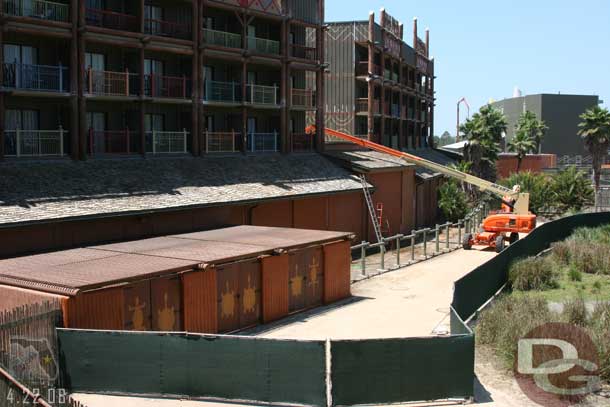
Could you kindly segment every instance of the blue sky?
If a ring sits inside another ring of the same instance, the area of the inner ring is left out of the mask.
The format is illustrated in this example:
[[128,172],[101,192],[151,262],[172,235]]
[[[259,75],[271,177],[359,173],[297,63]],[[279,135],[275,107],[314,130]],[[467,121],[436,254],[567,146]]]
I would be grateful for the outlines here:
[[358,0],[326,0],[326,21],[366,20],[370,10],[375,12],[377,21],[382,7],[405,24],[405,40],[412,45],[412,19],[417,15],[420,35],[423,39],[426,26],[430,28],[431,54],[435,59],[437,80],[435,84],[437,101],[435,123],[435,133],[439,135],[446,130],[455,133],[456,105],[458,99],[465,95],[474,111],[492,98],[496,100],[511,97],[515,86],[519,87],[524,94],[547,93],[596,94],[610,106],[610,0],[520,0],[498,1],[468,0],[420,1],[388,0],[384,1]]

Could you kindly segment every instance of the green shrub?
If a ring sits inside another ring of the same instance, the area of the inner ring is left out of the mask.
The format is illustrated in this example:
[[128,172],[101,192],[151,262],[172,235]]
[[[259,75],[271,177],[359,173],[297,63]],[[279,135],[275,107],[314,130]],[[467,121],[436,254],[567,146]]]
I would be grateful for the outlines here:
[[565,302],[562,314],[562,318],[565,322],[585,327],[587,323],[587,313],[586,306],[585,302],[583,298],[578,298]]
[[570,254],[572,250],[571,241],[563,241],[559,242],[551,243],[552,255],[556,262],[560,264],[567,265],[570,263],[570,258],[571,258]]
[[584,273],[591,274],[597,274],[610,275],[610,260],[608,253],[610,246],[595,242],[596,241],[574,241],[572,246],[573,248],[570,255],[571,259],[571,264],[578,270]]
[[446,221],[455,222],[465,217],[468,211],[468,204],[466,195],[455,180],[447,180],[438,188],[438,205]]
[[570,280],[573,281],[577,282],[581,282],[583,277],[581,272],[577,269],[576,268],[571,266],[570,268],[569,266],[568,275]]
[[594,203],[594,191],[591,182],[585,174],[585,173],[578,170],[572,165],[566,169],[553,176],[551,186],[553,205],[556,209],[564,212],[569,211],[580,210]]
[[598,280],[599,281],[595,281],[595,283],[593,285],[593,289],[597,292],[601,291],[602,287],[602,283]]
[[541,257],[539,258],[531,257],[512,263],[509,269],[509,281],[513,289],[522,291],[537,290],[544,290],[558,287],[558,274],[555,270],[557,266],[551,257]]
[[551,184],[547,175],[526,171],[524,172],[515,173],[508,177],[500,181],[501,184],[510,188],[511,188],[515,185],[520,185],[521,189],[521,192],[526,192],[530,194],[530,210],[534,213],[538,213],[542,211],[550,209],[548,205],[552,202],[551,197],[552,192],[551,188]]
[[580,228],[576,229],[570,237],[568,241],[585,242],[593,242],[602,244],[606,245],[610,245],[610,225],[599,226],[601,227],[589,228]]
[[603,380],[610,381],[610,340],[607,339],[610,338],[610,303],[606,302],[600,302],[595,307],[589,320],[589,327],[587,330],[589,334],[598,348],[599,359],[600,363],[600,376]]

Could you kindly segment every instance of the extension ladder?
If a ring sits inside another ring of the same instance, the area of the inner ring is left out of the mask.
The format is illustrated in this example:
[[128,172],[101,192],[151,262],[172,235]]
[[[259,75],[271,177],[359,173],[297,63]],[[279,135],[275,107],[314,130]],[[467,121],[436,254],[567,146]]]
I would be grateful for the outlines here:
[[379,243],[383,242],[383,237],[381,232],[381,228],[378,222],[378,218],[376,215],[375,210],[366,179],[364,175],[359,176],[362,185],[365,199],[369,213],[373,226],[376,238]]

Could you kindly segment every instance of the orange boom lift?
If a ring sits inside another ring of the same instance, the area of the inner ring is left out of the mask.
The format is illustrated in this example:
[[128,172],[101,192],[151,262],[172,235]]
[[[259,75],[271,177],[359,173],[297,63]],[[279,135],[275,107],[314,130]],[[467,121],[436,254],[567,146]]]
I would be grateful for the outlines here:
[[[331,136],[342,139],[355,144],[402,159],[409,163],[420,166],[473,185],[484,191],[492,193],[502,198],[502,210],[490,214],[483,222],[481,230],[475,234],[467,234],[464,238],[462,244],[464,249],[469,250],[474,245],[481,245],[495,248],[498,253],[503,250],[507,242],[512,244],[519,239],[519,233],[530,233],[536,226],[536,216],[529,211],[529,194],[520,192],[518,188],[511,189],[454,169],[369,141],[330,129],[325,129],[325,133]],[[316,133],[316,126],[310,126],[306,128],[307,134],[312,135]]]

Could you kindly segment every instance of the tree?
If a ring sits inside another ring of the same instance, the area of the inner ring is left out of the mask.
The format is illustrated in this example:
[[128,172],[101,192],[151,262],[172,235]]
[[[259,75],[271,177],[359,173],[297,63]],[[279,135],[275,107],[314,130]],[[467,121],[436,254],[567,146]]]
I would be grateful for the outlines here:
[[510,188],[516,185],[520,186],[522,192],[526,192],[530,194],[530,198],[529,207],[532,212],[536,214],[546,210],[550,210],[553,205],[552,194],[552,178],[542,173],[534,173],[530,171],[524,171],[511,174],[510,176],[501,180],[500,184]]
[[446,221],[455,222],[460,219],[464,218],[468,211],[468,201],[465,193],[460,188],[457,181],[453,179],[448,179],[438,188],[438,205]]
[[551,185],[553,206],[563,212],[572,211],[580,211],[585,207],[593,204],[594,200],[594,191],[586,175],[581,171],[577,170],[575,166],[571,166],[560,172],[554,176]]
[[440,137],[438,146],[443,146],[451,144],[455,142],[455,138],[447,131],[445,131]]
[[578,133],[584,141],[587,149],[592,156],[592,160],[594,175],[595,191],[599,190],[601,170],[601,165],[608,152],[610,145],[610,113],[608,109],[604,109],[598,106],[594,106],[579,117],[583,120],[579,125],[580,129]]
[[515,127],[516,133],[522,132],[528,134],[535,144],[535,152],[539,153],[542,140],[544,138],[545,134],[548,129],[544,121],[538,119],[534,113],[530,111],[526,111],[520,116],[518,121]]
[[509,151],[516,153],[517,159],[517,172],[519,172],[521,167],[522,161],[528,153],[533,152],[536,147],[535,141],[531,138],[529,132],[522,129],[520,129],[513,138],[509,141],[508,146]]
[[464,149],[464,159],[472,163],[472,174],[495,182],[496,177],[495,164],[497,160],[502,136],[506,131],[507,127],[507,121],[505,116],[497,109],[490,105],[484,106],[459,128],[469,142]]

